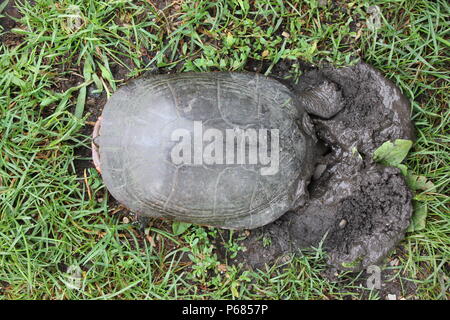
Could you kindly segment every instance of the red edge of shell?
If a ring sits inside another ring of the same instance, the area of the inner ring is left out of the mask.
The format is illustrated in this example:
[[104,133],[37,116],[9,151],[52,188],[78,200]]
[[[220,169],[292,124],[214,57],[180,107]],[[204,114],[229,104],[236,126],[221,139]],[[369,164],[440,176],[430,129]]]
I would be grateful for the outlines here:
[[94,143],[94,139],[99,136],[99,132],[101,124],[102,119],[101,115],[97,120],[94,126],[92,137],[91,147],[92,149],[92,158],[96,169],[101,175],[101,168],[100,163],[99,150],[98,146]]

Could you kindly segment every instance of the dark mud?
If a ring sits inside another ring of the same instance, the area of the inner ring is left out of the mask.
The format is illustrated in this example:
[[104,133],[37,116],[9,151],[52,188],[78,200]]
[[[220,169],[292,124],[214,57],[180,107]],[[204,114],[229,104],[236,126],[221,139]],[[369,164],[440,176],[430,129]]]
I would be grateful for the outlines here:
[[[328,254],[330,264],[339,269],[348,269],[356,271],[365,268],[370,265],[379,263],[398,243],[402,239],[409,224],[412,210],[411,201],[411,195],[398,169],[374,165],[370,165],[344,178],[332,174],[329,180],[325,178],[320,184],[320,188],[329,189],[323,192],[314,190],[311,195],[311,199],[306,207],[294,212],[289,212],[275,222],[260,229],[251,231],[251,235],[241,243],[246,248],[246,252],[241,253],[236,262],[241,262],[250,267],[259,269],[283,257],[288,253],[312,246],[317,247],[321,244]],[[270,239],[270,246],[264,247],[263,238]],[[333,169],[342,169],[342,165],[337,164]]]
[[[294,212],[289,212],[273,223],[255,230],[240,244],[247,249],[234,260],[253,268],[258,268],[284,259],[288,253],[294,253],[303,248],[322,246],[328,254],[330,264],[339,269],[359,270],[380,262],[402,239],[410,222],[412,212],[411,193],[398,169],[376,165],[372,159],[372,152],[386,140],[414,138],[409,103],[396,86],[367,64],[361,63],[356,66],[338,69],[328,68],[310,71],[303,75],[297,85],[291,84],[292,88],[300,95],[313,118],[317,134],[329,151],[319,159],[314,178],[309,187],[310,199],[305,206]],[[219,246],[219,254],[224,257],[227,253]]]

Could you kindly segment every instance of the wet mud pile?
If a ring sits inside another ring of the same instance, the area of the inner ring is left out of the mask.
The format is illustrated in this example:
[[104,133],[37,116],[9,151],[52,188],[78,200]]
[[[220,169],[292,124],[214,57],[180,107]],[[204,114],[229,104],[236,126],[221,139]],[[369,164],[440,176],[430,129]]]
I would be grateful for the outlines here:
[[[411,194],[398,168],[380,166],[373,161],[372,154],[385,141],[399,139],[413,139],[414,135],[410,115],[410,104],[396,86],[367,64],[361,63],[352,67],[319,69],[310,71],[303,75],[297,84],[289,84],[302,99],[313,120],[317,136],[323,144],[323,151],[319,158],[314,176],[309,186],[309,201],[295,212],[288,212],[275,222],[253,231],[241,244],[245,249],[233,262],[243,262],[248,267],[257,269],[284,259],[287,253],[294,253],[303,248],[322,245],[328,255],[330,264],[339,269],[359,270],[380,262],[402,239],[410,222],[412,213]],[[330,109],[320,111],[322,117],[316,116],[314,108],[309,108],[308,104]],[[264,245],[263,238],[269,239],[270,245]],[[226,253],[220,248],[222,254]]]

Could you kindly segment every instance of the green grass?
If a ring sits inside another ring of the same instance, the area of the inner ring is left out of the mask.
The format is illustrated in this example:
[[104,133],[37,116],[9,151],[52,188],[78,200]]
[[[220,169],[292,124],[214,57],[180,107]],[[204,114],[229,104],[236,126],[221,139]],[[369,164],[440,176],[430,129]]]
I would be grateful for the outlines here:
[[[387,264],[382,268],[386,283],[397,283],[404,298],[448,299],[450,240],[449,198],[450,160],[449,56],[450,8],[447,1],[404,0],[400,1],[370,1],[370,5],[378,5],[382,13],[380,29],[367,28],[369,1],[338,1],[335,5],[319,6],[317,1],[206,1],[179,1],[160,11],[148,1],[67,0],[63,1],[37,0],[34,7],[26,1],[19,7],[23,16],[17,28],[3,35],[0,53],[0,299],[74,299],[137,298],[160,299],[186,298],[303,299],[386,298],[385,293],[364,289],[363,274],[341,273],[332,280],[327,276],[324,253],[317,248],[294,258],[284,267],[252,272],[221,264],[215,253],[212,240],[220,236],[217,229],[191,227],[180,236],[173,235],[170,223],[155,221],[143,239],[133,225],[123,220],[123,211],[109,199],[99,176],[94,169],[76,170],[81,148],[89,147],[88,106],[88,93],[110,95],[124,80],[158,68],[167,71],[243,70],[250,61],[265,61],[269,71],[281,60],[296,59],[316,64],[345,65],[361,58],[379,69],[397,84],[412,102],[417,140],[406,162],[414,173],[426,176],[436,185],[436,192],[423,192],[417,196],[427,204],[429,212],[425,229],[408,235],[388,260],[398,259],[398,265]],[[82,270],[82,290],[69,289],[66,269],[71,266],[80,266]],[[238,250],[233,239],[226,239],[231,250]],[[291,73],[298,73],[299,65],[294,62]],[[417,287],[413,291],[406,289],[411,281]]]

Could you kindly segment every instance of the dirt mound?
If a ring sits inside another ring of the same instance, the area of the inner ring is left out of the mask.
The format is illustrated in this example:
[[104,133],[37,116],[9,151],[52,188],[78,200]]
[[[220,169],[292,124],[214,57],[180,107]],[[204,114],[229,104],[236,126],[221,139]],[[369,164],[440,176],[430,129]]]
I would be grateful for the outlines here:
[[329,253],[331,264],[358,269],[380,261],[402,238],[409,224],[412,212],[411,195],[398,169],[389,167],[372,166],[362,172],[351,196],[345,198],[337,205],[335,213],[336,217],[335,222],[325,242],[325,247]]
[[414,139],[413,127],[410,118],[410,107],[409,102],[391,81],[383,77],[381,73],[365,63],[360,63],[355,66],[337,69],[333,68],[326,68],[307,73],[301,80],[298,87],[301,89],[312,81],[328,81],[336,85],[341,94],[342,110],[330,119],[315,118],[316,128],[320,136],[328,145],[346,150],[356,149],[363,155],[370,156],[376,148],[386,141],[402,138],[407,139]]

